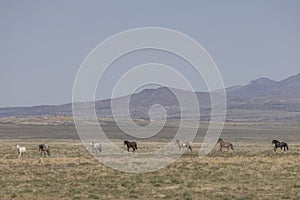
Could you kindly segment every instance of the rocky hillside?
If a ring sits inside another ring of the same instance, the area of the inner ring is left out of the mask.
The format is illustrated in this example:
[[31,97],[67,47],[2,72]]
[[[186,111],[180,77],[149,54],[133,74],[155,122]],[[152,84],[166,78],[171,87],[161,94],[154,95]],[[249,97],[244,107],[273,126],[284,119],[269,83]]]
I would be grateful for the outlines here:
[[[275,81],[265,78],[260,78],[251,82],[244,86],[235,86],[226,89],[227,97],[227,121],[300,121],[300,74],[299,74],[280,81]],[[126,106],[129,98],[129,108],[131,117],[139,119],[149,119],[148,111],[152,105],[158,104],[164,107],[169,118],[178,118],[181,112],[189,113],[190,117],[195,117],[194,107],[180,108],[178,100],[172,91],[167,88],[164,87],[155,89],[147,89],[135,94],[111,100],[112,99],[103,100],[95,102],[96,113],[99,118],[112,118],[111,101],[114,101],[116,108],[122,111],[120,113],[126,113]],[[17,117],[16,118],[50,116],[72,116],[72,104],[49,106],[45,105],[30,107],[0,108],[0,118]],[[201,111],[201,120],[210,120],[210,94],[205,92],[196,92],[197,97]],[[182,90],[174,89],[178,95],[184,97],[186,103],[189,104],[190,98],[194,93]],[[94,105],[90,103],[81,103],[82,109]],[[155,118],[160,118],[160,112],[154,113]],[[214,93],[212,95],[219,95]]]

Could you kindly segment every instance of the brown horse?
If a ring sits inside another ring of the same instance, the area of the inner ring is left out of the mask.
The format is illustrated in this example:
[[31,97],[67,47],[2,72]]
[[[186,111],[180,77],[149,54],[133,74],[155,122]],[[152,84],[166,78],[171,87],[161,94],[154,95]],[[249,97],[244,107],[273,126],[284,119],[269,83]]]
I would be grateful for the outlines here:
[[222,151],[222,148],[227,148],[229,151],[229,149],[234,150],[232,143],[223,141],[221,138],[219,138],[217,143],[221,144],[220,145],[220,150],[218,151]]
[[130,142],[132,141],[124,141],[124,147],[126,144],[127,148],[128,153],[129,152],[129,148],[132,148],[134,153],[135,150],[137,150],[137,143],[134,141]]

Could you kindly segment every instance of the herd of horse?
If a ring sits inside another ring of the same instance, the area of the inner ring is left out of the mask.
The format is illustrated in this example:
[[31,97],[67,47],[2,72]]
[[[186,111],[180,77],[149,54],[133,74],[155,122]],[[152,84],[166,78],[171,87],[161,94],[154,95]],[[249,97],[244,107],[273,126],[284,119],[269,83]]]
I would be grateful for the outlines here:
[[[187,151],[192,152],[192,144],[189,142],[183,142],[177,139],[176,138],[175,145],[179,146],[178,147],[180,152],[183,149]],[[219,151],[222,152],[222,149],[233,150],[234,150],[233,144],[227,141],[223,141],[220,137],[217,142],[218,144],[219,142],[220,147]],[[273,150],[275,151],[279,148],[285,150],[283,151],[289,150],[288,145],[286,142],[281,142],[277,140],[272,140],[271,144],[275,144]],[[40,144],[38,145],[39,151],[41,156],[50,156],[50,149],[48,145],[46,144]],[[138,142],[125,140],[123,143],[127,148],[128,153],[129,152],[131,147],[133,153],[134,152],[138,149],[137,147],[137,143]],[[90,144],[92,150],[98,154],[102,151],[102,144],[100,143],[95,143],[93,140]],[[16,145],[18,151],[18,155],[19,159],[24,157],[26,153],[26,149],[24,146]]]
[[[45,155],[49,156],[51,155],[50,153],[50,149],[48,145],[46,144],[40,144],[38,145],[39,151],[41,156],[47,156]],[[26,153],[26,147],[22,146],[21,146],[17,144],[16,146],[18,153],[18,157],[21,158],[25,157]]]

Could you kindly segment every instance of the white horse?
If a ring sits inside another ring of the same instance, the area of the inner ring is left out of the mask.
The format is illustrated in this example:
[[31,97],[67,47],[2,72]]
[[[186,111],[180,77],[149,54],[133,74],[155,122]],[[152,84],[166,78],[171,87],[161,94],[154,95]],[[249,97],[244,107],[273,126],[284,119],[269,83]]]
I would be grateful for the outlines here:
[[18,150],[19,159],[25,156],[26,150],[26,148],[24,146],[22,147],[18,145],[16,146]]
[[178,147],[181,152],[182,147],[183,148],[187,148],[185,149],[190,151],[191,152],[192,152],[192,148],[190,143],[188,142],[182,142],[179,140],[177,138],[175,143]]
[[102,144],[98,143],[94,143],[94,142],[93,140],[90,144],[91,148],[92,146],[93,151],[96,151],[97,154],[102,151]]

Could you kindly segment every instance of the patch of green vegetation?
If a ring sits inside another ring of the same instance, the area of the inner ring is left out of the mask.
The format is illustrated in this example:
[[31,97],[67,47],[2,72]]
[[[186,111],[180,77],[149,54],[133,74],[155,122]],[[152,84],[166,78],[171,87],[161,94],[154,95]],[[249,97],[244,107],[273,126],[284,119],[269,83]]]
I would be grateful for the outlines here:
[[154,187],[161,187],[164,182],[163,179],[159,178],[154,178],[156,179],[151,179],[150,182]]
[[177,177],[173,178],[172,177],[171,182],[175,184],[180,184],[185,182],[179,178],[175,178]]
[[88,199],[100,199],[97,195],[93,194],[89,194],[88,197]]
[[14,193],[9,196],[12,198],[17,198],[17,194]]
[[186,191],[187,192],[184,192],[182,196],[183,196],[183,199],[187,200],[191,200],[192,198],[192,197],[191,193]]
[[300,188],[300,184],[294,184],[293,187],[296,188]]

